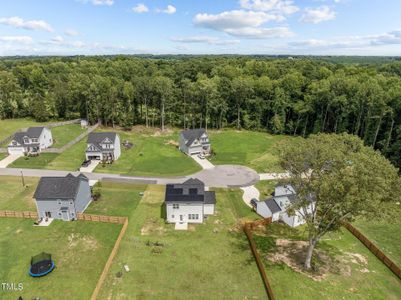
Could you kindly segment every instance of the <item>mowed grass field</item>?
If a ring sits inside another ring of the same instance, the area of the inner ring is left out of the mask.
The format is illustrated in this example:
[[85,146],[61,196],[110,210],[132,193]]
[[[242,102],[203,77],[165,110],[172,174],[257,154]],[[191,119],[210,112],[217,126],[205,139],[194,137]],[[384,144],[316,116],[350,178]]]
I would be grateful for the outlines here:
[[[148,130],[134,130],[130,132],[118,131],[122,143],[127,140],[135,145],[130,149],[125,149],[125,147],[121,146],[121,157],[112,164],[103,166],[99,165],[94,172],[112,173],[128,175],[153,176],[172,176],[187,175],[195,173],[201,170],[200,166],[191,158],[180,152],[176,144],[178,141],[178,133],[171,132],[160,134],[156,131]],[[109,131],[107,128],[103,131]]]
[[275,172],[282,171],[278,161],[277,150],[275,147],[277,143],[288,137],[279,135],[273,135],[261,132],[226,130],[220,131],[210,131],[209,136],[214,154],[210,159],[212,163],[217,165],[226,164],[235,164],[247,166],[255,170],[260,173]]
[[7,137],[14,133],[16,131],[22,128],[25,128],[33,126],[42,126],[46,124],[47,123],[39,123],[31,119],[9,119],[1,120],[0,118],[0,129],[1,127],[0,134],[0,140],[2,140]]
[[[330,234],[324,237],[317,248],[320,254],[314,258],[314,263],[319,266],[314,278],[293,269],[303,262],[304,252],[298,250],[300,245],[298,241],[305,240],[305,233],[302,228],[292,229],[284,225],[275,223],[268,226],[266,236],[255,236],[260,253],[266,265],[266,271],[277,299],[389,299],[400,299],[401,293],[401,281],[383,264],[357,239],[345,229],[339,232]],[[281,246],[287,244],[287,248]],[[287,265],[293,265],[292,269]]]
[[62,126],[54,127],[51,129],[54,142],[52,146],[52,147],[56,148],[60,148],[77,137],[82,133],[86,131],[86,129],[82,129],[80,125],[81,124],[69,124]]
[[[15,292],[0,290],[0,299],[18,299],[19,295],[26,299],[33,299],[37,297],[41,299],[89,299],[94,289],[121,228],[121,225],[114,224],[77,221],[73,222],[54,221],[49,227],[33,227],[33,220],[26,219],[0,218],[0,244],[2,251],[0,251],[0,277],[2,282],[23,283],[23,291]],[[31,256],[41,253],[43,251],[51,253],[56,266],[55,270],[47,276],[40,278],[33,278],[28,275]]]
[[[24,288],[22,292],[0,290],[0,299],[18,299],[19,295],[26,299],[32,299],[36,297],[43,299],[89,299],[121,228],[121,225],[78,221],[72,222],[55,221],[48,227],[33,227],[33,219],[0,218],[0,277],[2,282],[17,283],[22,283]],[[39,179],[25,177],[26,188],[22,186],[21,177],[6,177],[0,176],[0,210],[36,211],[36,206],[32,197]],[[57,268],[49,275],[39,279],[30,277],[28,273],[31,257],[43,251],[51,253]]]
[[[175,231],[173,224],[165,224],[163,217],[164,186],[149,185],[142,199],[137,204],[137,194],[143,190],[142,186],[135,187],[136,191],[130,198],[132,202],[123,199],[123,195],[113,206],[106,201],[96,203],[91,209],[95,211],[112,211],[123,214],[130,212],[128,229],[122,241],[120,248],[98,299],[265,299],[266,295],[261,279],[249,248],[247,240],[237,223],[237,215],[242,215],[230,202],[233,196],[240,197],[240,191],[217,190],[217,211],[215,216],[210,217],[204,224],[190,225],[189,231]],[[109,186],[102,186],[103,194],[107,195],[111,192]],[[127,273],[123,268],[126,263],[131,270]],[[116,211],[115,205],[126,208]],[[116,192],[122,188],[114,187]]]
[[390,212],[390,215],[367,220],[359,220],[354,223],[354,226],[358,229],[374,243],[390,258],[401,268],[401,205],[393,204],[388,204],[387,210]]

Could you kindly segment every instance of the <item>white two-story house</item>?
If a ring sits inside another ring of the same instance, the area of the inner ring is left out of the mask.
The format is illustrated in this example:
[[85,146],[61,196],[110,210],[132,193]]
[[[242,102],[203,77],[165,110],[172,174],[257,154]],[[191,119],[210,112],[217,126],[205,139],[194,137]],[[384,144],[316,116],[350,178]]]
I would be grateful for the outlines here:
[[296,210],[294,214],[289,215],[286,210],[293,204],[299,201],[298,197],[294,189],[291,185],[277,185],[273,194],[272,193],[272,197],[264,201],[252,201],[251,203],[258,214],[265,218],[272,217],[272,221],[276,221],[280,220],[292,227],[296,227],[300,225],[306,223],[302,215],[302,209],[306,209],[307,213],[311,213],[314,205],[314,203],[311,196],[310,204],[307,207]]
[[8,146],[8,153],[10,154],[28,155],[40,153],[43,149],[49,148],[53,143],[53,139],[52,134],[50,129],[46,127],[29,127],[26,131],[20,132],[15,133],[11,141]]
[[117,160],[121,156],[121,151],[120,140],[119,135],[113,132],[93,132],[88,135],[87,143],[86,156],[86,160],[98,160],[110,162]]
[[166,215],[167,222],[172,223],[203,223],[203,220],[209,215],[213,215],[215,210],[215,202],[216,204],[215,192],[211,191],[205,191],[205,186],[203,182],[197,179],[190,178],[182,184],[167,184],[166,187],[165,197]]
[[210,141],[205,129],[191,129],[193,130],[188,130],[180,132],[179,141],[179,149],[188,155],[200,154],[209,155],[211,151]]

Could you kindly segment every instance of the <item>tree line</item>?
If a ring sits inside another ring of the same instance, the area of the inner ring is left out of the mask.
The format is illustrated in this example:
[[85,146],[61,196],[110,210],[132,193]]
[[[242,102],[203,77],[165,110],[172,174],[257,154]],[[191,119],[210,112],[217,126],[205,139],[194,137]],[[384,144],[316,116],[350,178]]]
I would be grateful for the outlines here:
[[91,123],[99,121],[108,126],[120,126],[127,128],[139,124],[165,129],[165,125],[184,128],[222,128],[231,127],[240,129],[263,130],[271,133],[305,136],[315,133],[351,133],[361,137],[366,144],[380,150],[397,166],[401,167],[401,63],[397,61],[377,64],[334,63],[320,59],[306,58],[281,58],[207,56],[203,57],[168,57],[164,58],[117,56],[111,57],[18,58],[0,60],[0,119],[32,117],[39,121],[53,119],[88,118]]

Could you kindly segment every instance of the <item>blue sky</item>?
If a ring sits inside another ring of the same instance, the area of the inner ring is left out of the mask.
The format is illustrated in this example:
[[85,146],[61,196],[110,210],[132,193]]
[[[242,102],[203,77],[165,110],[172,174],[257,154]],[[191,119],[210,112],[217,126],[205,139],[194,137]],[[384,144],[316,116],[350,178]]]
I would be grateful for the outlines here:
[[401,55],[401,0],[395,0],[198,0],[10,0],[0,0],[0,56],[11,55],[138,54],[294,54],[336,55]]

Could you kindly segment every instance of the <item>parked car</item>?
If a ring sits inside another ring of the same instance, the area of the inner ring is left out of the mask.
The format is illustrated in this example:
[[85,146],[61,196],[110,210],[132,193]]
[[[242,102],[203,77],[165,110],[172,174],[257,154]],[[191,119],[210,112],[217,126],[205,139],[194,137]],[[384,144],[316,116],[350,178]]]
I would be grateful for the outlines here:
[[205,156],[202,154],[198,154],[198,158],[203,159],[205,159]]
[[81,166],[84,167],[88,167],[90,165],[91,161],[92,160],[85,160],[82,164]]

